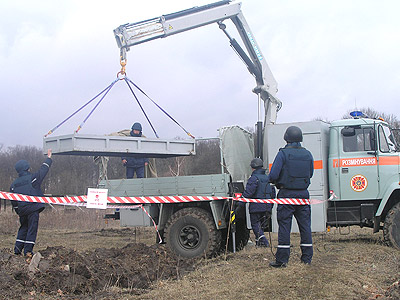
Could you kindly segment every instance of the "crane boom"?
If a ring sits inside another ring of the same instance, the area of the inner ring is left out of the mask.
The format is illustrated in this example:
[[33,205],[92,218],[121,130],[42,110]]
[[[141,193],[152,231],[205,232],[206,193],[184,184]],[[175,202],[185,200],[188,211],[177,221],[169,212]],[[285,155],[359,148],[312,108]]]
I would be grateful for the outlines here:
[[[277,90],[277,83],[241,11],[241,3],[234,3],[230,0],[225,0],[198,7],[195,7],[167,15],[134,23],[130,23],[122,25],[115,29],[114,33],[116,40],[121,52],[121,60],[126,61],[126,53],[132,46],[160,38],[163,38],[186,31],[214,23],[218,24],[230,40],[231,45],[246,65],[250,73],[255,77],[257,86],[252,90],[264,101],[265,113],[265,124],[270,124],[276,122],[277,113],[281,107],[282,103],[276,96]],[[229,18],[234,24],[246,48],[247,52],[242,48],[236,40],[230,37],[223,22]]]

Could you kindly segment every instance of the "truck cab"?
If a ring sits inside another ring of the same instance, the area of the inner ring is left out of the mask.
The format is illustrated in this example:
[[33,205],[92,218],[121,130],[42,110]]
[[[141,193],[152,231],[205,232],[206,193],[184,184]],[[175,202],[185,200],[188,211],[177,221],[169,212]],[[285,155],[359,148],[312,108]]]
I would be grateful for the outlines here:
[[[399,148],[394,137],[394,134],[388,123],[381,119],[372,119],[359,114],[354,118],[330,122],[316,121],[279,124],[272,124],[267,126],[264,142],[268,147],[268,159],[270,168],[277,151],[284,146],[283,135],[287,127],[294,125],[300,127],[303,132],[303,146],[312,152],[314,159],[314,173],[309,189],[311,199],[316,200],[312,206],[312,232],[323,232],[328,227],[360,226],[373,228],[373,233],[383,229],[385,243],[396,248],[400,249],[400,201]],[[277,231],[276,215],[273,214],[273,231]],[[293,222],[295,232],[297,229],[295,222]]]
[[373,227],[375,232],[382,228],[381,222],[383,222],[385,241],[390,244],[399,246],[399,239],[395,236],[390,237],[393,232],[393,222],[385,217],[392,215],[394,207],[398,204],[400,187],[399,182],[399,150],[392,131],[388,124],[380,119],[357,118],[336,121],[331,123],[330,130],[329,165],[328,164],[330,189],[337,195],[329,204],[327,218],[327,224],[333,226],[358,225],[362,226]]

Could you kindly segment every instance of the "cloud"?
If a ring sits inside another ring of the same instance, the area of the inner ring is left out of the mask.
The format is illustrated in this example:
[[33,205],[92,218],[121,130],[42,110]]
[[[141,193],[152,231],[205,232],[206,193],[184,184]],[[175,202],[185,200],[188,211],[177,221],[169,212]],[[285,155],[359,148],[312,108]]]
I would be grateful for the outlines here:
[[[400,4],[396,1],[350,1],[321,2],[314,0],[296,2],[285,0],[277,2],[246,0],[242,2],[242,10],[265,57],[278,83],[278,96],[284,105],[278,116],[278,122],[307,121],[319,116],[331,120],[339,118],[351,107],[371,107],[379,111],[399,114],[396,101],[399,94],[400,44],[398,11]],[[0,129],[0,143],[7,145],[23,144],[41,146],[43,135],[111,83],[119,70],[119,52],[112,30],[122,24],[139,21],[209,3],[201,0],[169,1],[120,1],[116,4],[108,1],[23,1],[14,2],[6,1],[0,11],[0,84],[3,125]],[[216,136],[218,127],[230,125],[253,126],[257,120],[257,96],[251,92],[256,83],[243,64],[229,46],[229,42],[216,24],[133,47],[128,53],[127,73],[129,77],[191,132],[197,136]],[[134,121],[141,121],[147,136],[151,136],[151,129],[132,95],[124,82],[118,82],[87,122],[81,132],[89,134],[103,134],[130,127]],[[186,135],[145,97],[140,96],[140,100],[161,137],[169,138]],[[90,107],[59,128],[54,134],[72,133],[90,111]],[[234,27],[226,22],[230,33],[237,38]]]

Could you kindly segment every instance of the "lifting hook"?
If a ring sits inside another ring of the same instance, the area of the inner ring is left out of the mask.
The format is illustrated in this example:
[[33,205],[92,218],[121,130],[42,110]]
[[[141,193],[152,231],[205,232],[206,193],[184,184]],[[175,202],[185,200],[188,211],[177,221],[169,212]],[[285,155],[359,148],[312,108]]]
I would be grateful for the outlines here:
[[[120,60],[121,70],[117,73],[117,77],[121,80],[123,80],[126,75],[126,67],[125,69],[127,62],[127,60],[122,58],[122,56]],[[119,77],[120,73],[123,77],[121,78]]]

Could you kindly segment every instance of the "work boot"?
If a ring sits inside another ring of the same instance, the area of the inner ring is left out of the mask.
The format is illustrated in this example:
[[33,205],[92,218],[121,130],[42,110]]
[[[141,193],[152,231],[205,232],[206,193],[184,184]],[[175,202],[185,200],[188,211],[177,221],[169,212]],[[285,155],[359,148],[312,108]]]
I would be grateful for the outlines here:
[[287,266],[286,263],[282,263],[274,261],[273,261],[269,263],[269,266],[275,268],[283,268]]
[[259,247],[269,247],[269,243],[267,242],[268,243],[264,243],[260,242],[262,243],[257,243],[256,246]]
[[261,247],[269,247],[269,243],[267,239],[264,235],[262,235],[257,239],[256,240],[256,246]]

